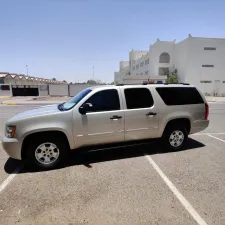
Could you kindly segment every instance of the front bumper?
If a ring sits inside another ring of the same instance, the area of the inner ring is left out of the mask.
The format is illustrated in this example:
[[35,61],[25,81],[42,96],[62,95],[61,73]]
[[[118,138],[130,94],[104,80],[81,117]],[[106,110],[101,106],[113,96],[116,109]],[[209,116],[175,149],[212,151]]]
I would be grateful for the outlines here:
[[2,144],[4,149],[8,155],[12,158],[21,160],[22,158],[21,156],[22,142],[21,142],[18,140],[14,138],[10,138],[4,137],[2,141]]

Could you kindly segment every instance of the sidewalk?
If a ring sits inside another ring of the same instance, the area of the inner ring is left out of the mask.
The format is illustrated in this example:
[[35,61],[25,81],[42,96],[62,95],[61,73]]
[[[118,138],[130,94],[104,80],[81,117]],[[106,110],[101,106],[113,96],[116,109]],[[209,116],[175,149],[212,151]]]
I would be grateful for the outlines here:
[[225,102],[225,97],[219,97],[209,96],[205,96],[205,97],[208,103],[209,102]]

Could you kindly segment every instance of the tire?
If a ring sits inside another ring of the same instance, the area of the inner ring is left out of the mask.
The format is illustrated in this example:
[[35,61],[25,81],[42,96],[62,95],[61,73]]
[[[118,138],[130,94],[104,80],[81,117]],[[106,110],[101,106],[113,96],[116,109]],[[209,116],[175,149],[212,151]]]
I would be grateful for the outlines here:
[[176,151],[182,149],[186,142],[188,137],[187,129],[185,127],[181,126],[172,125],[167,128],[166,129],[163,135],[162,139],[163,143],[163,147],[167,148],[165,149]]
[[68,147],[66,142],[64,138],[63,138],[59,136],[52,137],[54,136],[49,135],[49,138],[46,134],[46,137],[42,136],[37,136],[37,139],[35,136],[35,140],[31,140],[27,151],[28,159],[28,163],[33,166],[40,169],[54,169],[65,161],[68,155]]

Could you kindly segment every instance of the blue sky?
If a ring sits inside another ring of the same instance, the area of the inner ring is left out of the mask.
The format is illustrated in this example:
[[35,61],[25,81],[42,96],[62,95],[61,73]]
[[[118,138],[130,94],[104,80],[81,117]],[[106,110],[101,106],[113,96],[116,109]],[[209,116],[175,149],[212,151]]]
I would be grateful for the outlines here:
[[119,60],[128,60],[128,52],[132,49],[143,50],[147,50],[150,44],[154,43],[158,37],[161,40],[171,40],[175,39],[179,41],[187,37],[189,33],[193,36],[214,37],[225,37],[225,2],[221,1],[193,0],[188,1],[184,0],[108,0],[101,1],[99,0],[6,0],[0,0],[0,71],[20,73],[26,73],[26,65],[28,65],[29,71],[29,75],[50,78],[54,77],[59,80],[65,80],[74,82],[86,80],[92,78],[92,68],[95,67],[95,78],[100,80],[109,82],[113,81],[113,77],[114,71],[119,70]]

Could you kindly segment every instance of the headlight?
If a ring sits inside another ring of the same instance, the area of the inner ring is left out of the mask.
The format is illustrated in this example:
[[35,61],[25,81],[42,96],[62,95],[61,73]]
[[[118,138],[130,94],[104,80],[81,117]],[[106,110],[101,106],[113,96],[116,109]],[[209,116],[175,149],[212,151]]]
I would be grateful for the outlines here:
[[16,126],[6,126],[5,134],[7,138],[14,138],[16,129]]

